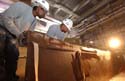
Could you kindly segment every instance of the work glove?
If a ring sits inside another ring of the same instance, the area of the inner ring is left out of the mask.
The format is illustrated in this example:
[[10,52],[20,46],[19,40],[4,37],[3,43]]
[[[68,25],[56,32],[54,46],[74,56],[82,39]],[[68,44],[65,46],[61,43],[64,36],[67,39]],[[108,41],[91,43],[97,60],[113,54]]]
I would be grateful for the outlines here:
[[27,31],[25,31],[19,35],[18,41],[20,46],[26,46],[27,44]]

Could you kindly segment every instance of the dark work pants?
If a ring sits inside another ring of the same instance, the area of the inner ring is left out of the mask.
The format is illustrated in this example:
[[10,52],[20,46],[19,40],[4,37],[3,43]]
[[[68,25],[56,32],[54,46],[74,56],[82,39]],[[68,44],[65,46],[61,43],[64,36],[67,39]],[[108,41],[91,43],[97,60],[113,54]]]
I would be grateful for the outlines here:
[[5,35],[4,33],[3,36],[4,40],[5,40],[3,45],[4,47],[3,51],[4,55],[3,54],[4,62],[5,71],[6,77],[5,75],[6,81],[17,81],[18,77],[16,76],[17,64],[19,53],[18,48],[16,46],[16,38],[7,31],[4,29],[3,30],[0,28],[0,30],[2,30],[3,31],[4,30],[5,31]]
[[5,72],[6,74],[5,69],[5,57],[4,59],[5,54],[3,50],[4,50],[5,46],[5,40],[4,35],[4,31],[0,29],[0,81],[5,81]]

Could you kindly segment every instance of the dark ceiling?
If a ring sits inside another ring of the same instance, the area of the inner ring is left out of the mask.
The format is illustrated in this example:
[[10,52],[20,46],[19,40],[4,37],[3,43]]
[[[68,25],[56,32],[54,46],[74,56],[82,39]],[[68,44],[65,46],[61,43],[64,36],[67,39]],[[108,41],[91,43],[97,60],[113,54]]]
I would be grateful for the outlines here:
[[[50,4],[50,16],[51,16],[57,19],[62,20],[65,18],[71,18],[74,22],[74,26],[73,30],[70,34],[74,37],[81,39],[82,43],[82,44],[87,46],[99,48],[105,49],[109,48],[107,46],[108,37],[109,38],[113,36],[119,37],[123,40],[121,41],[125,40],[124,38],[125,34],[125,33],[122,32],[125,31],[125,22],[124,24],[125,18],[125,0],[48,0]],[[90,44],[90,40],[91,41],[95,42],[92,44]],[[121,43],[124,45],[125,45],[125,43]]]
[[48,0],[48,3],[49,1],[51,7],[50,8],[50,16],[51,16],[59,20],[62,20],[66,18],[71,18],[73,20],[74,24],[75,32],[77,29],[77,34],[76,36],[82,35],[84,30],[86,30],[86,26],[87,26],[101,19],[102,18],[107,16],[111,14],[122,6],[124,6],[125,0]]

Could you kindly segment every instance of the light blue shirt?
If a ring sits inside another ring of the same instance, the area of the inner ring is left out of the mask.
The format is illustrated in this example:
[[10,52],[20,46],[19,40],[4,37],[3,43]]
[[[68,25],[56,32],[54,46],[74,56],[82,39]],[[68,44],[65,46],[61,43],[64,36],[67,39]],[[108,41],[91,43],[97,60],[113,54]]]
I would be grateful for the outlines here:
[[14,4],[13,4],[6,10],[4,11],[6,12],[3,12],[1,17],[0,18],[0,24],[5,27],[6,27],[7,30],[13,34],[18,37],[21,33],[25,31],[30,30],[32,31],[34,28],[36,24],[36,19],[33,15],[32,11],[32,7],[31,7],[28,5],[22,2],[18,2]]
[[60,25],[53,25],[49,27],[47,34],[48,36],[56,39],[63,40],[64,40],[67,34],[67,33],[62,32],[60,28]]

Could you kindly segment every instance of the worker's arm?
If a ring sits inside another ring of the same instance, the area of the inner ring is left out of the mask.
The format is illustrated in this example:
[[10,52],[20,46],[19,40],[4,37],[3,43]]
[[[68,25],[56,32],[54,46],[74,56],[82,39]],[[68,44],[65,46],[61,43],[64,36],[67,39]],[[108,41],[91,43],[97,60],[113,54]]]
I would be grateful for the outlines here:
[[67,33],[64,33],[58,37],[59,40],[64,41],[67,35]]
[[4,25],[8,31],[17,37],[19,37],[19,36],[21,33],[17,27],[14,22],[14,19],[13,18],[5,17],[4,18],[4,22],[3,20],[4,24]]
[[65,40],[65,37],[63,37],[61,38],[59,39],[63,41]]
[[4,14],[3,17],[3,21],[4,25],[8,31],[17,37],[19,37],[19,36],[21,33],[18,28],[15,22],[21,15],[22,11],[22,6],[19,4],[21,3],[17,3],[13,5],[6,10],[3,14]]

